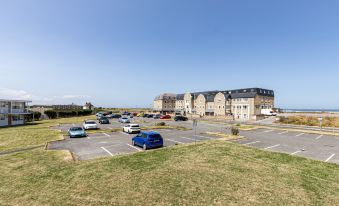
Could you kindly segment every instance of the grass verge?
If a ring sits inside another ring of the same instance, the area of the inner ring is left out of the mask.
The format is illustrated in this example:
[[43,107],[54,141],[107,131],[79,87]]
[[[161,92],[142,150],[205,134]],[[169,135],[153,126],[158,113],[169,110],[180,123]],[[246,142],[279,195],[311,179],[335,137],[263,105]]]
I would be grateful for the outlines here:
[[[12,154],[0,155],[0,199],[2,205],[254,205],[339,205],[339,165],[326,163],[288,155],[259,150],[224,141],[215,140],[195,144],[183,145],[137,153],[129,155],[87,161],[75,162],[70,161],[70,156],[63,151],[46,151],[41,148]],[[16,129],[22,132],[20,141],[14,144],[21,148],[27,146],[21,139],[34,143],[32,133],[25,137],[26,131],[35,130],[39,133],[48,131],[50,137],[56,132],[48,129],[51,122],[43,122],[39,127],[35,125],[5,129],[8,138],[17,133]],[[4,147],[13,147],[12,141],[7,141]],[[45,139],[39,138],[40,143]],[[58,138],[59,133],[53,137]]]

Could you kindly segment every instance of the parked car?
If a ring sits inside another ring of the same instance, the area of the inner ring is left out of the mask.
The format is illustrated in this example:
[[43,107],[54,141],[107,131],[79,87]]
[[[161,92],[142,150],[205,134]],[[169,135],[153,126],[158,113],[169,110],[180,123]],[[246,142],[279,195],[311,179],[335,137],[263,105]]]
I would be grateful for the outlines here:
[[84,128],[80,127],[72,127],[68,130],[68,134],[70,138],[81,137],[86,137],[87,135],[86,130],[85,132]]
[[127,124],[129,125],[125,125],[123,128],[123,132],[126,132],[130,134],[133,133],[140,133],[141,130],[139,125],[137,124]]
[[130,119],[126,117],[121,117],[119,120],[119,122],[124,123],[130,123]]
[[107,117],[102,117],[99,119],[99,123],[102,124],[110,124],[110,123]]
[[144,115],[144,113],[140,113],[135,116],[139,117],[143,117]]
[[171,116],[169,115],[163,115],[159,118],[162,119],[171,119]]
[[106,116],[109,118],[119,118],[123,117],[119,114],[112,114],[110,115]]
[[153,114],[149,114],[148,113],[147,118],[153,118],[154,115]]
[[97,113],[96,116],[98,121],[101,117],[104,117],[104,114],[102,113]]
[[132,145],[141,147],[145,150],[152,148],[163,147],[163,139],[161,135],[159,133],[151,131],[146,131],[148,132],[142,132],[140,133],[136,136],[132,138]]
[[134,118],[134,115],[132,114],[128,117],[130,118]]
[[156,116],[155,114],[153,118],[156,119],[160,119],[161,115],[162,114],[156,114]]
[[147,118],[148,116],[148,114],[143,114],[142,117]]
[[126,111],[121,114],[124,115],[129,116],[130,114],[130,113]]
[[92,129],[97,129],[99,128],[97,124],[94,120],[85,120],[83,126],[83,127],[85,130]]
[[178,116],[180,115],[174,117],[175,122],[176,121],[187,121],[188,119],[188,118],[184,116]]

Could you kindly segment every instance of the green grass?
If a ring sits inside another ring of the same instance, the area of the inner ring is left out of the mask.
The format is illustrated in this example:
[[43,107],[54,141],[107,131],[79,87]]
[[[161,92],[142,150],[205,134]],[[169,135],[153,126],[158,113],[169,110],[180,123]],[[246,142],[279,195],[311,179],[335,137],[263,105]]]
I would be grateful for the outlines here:
[[[259,150],[223,141],[216,140],[194,144],[183,145],[110,158],[105,158],[89,161],[75,162],[68,160],[66,155],[59,151],[47,151],[40,148],[28,151],[0,156],[0,205],[148,205],[339,205],[339,166],[288,155]],[[19,129],[22,133],[20,138],[16,138],[19,142],[6,141],[3,146],[9,148],[17,147],[22,148],[26,147],[25,140],[31,144],[40,144],[53,137],[42,137],[37,140],[31,140],[42,131],[51,133],[57,139],[60,132],[48,130],[48,126],[64,120],[43,121],[40,125],[0,129],[1,135],[5,130],[8,138]],[[25,130],[32,130],[29,135],[25,136]]]

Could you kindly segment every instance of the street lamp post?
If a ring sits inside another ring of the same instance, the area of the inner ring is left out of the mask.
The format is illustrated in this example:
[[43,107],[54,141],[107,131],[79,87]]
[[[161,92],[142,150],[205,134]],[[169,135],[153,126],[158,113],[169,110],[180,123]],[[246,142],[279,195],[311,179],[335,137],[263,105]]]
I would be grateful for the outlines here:
[[233,122],[234,120],[234,116],[232,112],[232,97],[230,93],[227,98],[227,102],[228,100],[230,102],[229,106],[230,104],[230,114],[232,117]]

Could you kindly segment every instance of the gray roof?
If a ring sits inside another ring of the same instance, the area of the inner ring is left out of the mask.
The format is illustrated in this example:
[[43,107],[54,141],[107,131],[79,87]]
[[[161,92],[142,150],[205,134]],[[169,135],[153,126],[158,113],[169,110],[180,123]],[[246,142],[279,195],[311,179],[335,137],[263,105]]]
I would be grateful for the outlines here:
[[184,95],[186,94],[177,94],[176,96],[176,100],[184,100]]
[[172,93],[164,93],[159,95],[153,100],[166,100],[164,99],[168,100],[166,99],[171,99],[175,100],[176,98],[176,94]]

